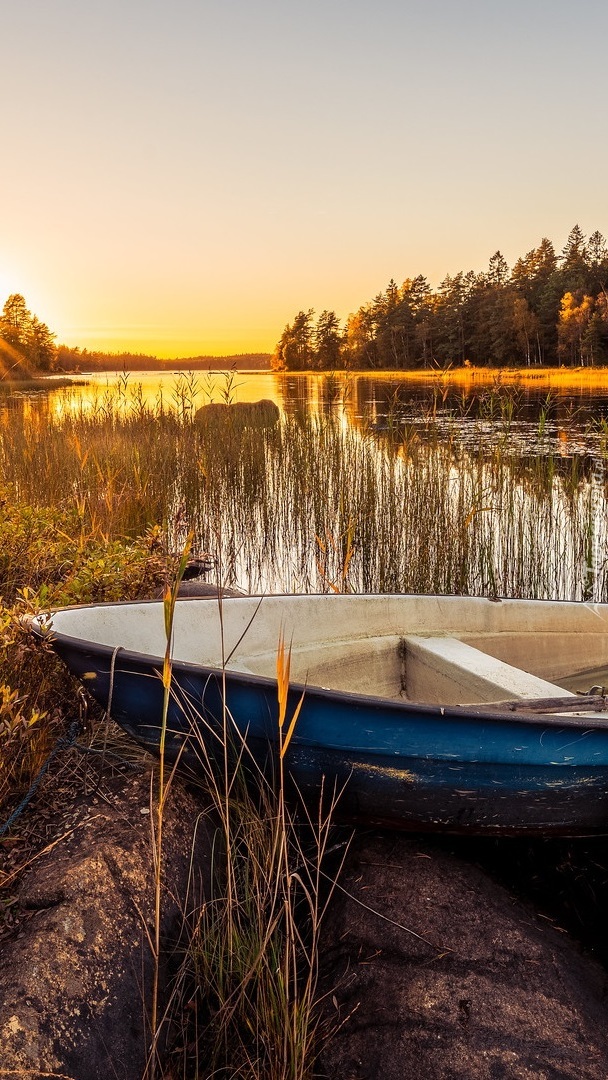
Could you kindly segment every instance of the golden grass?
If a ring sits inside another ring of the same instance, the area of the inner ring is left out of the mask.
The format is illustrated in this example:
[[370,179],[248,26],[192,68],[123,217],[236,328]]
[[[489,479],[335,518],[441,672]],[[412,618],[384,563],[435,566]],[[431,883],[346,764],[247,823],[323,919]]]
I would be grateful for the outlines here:
[[[183,950],[171,1005],[162,1019],[153,1000],[150,1020],[154,1038],[145,1080],[225,1076],[238,1080],[312,1080],[316,1059],[329,1030],[317,984],[320,927],[334,886],[325,873],[335,799],[320,796],[318,812],[313,817],[303,804],[297,818],[286,798],[285,757],[302,702],[289,714],[289,651],[281,635],[277,649],[277,694],[276,717],[279,744],[274,773],[262,772],[233,721],[223,694],[223,716],[216,720],[211,751],[203,735],[209,718],[192,711],[192,740],[198,739],[197,753],[205,802],[201,817],[213,839],[211,879],[205,891],[184,897]],[[161,866],[162,819],[171,782],[163,788],[161,754],[158,815],[154,823],[155,881],[158,896],[163,884]],[[170,1052],[167,1062],[155,1055],[161,1033],[165,1031]],[[164,600],[170,625],[175,591]],[[153,949],[157,958],[160,943],[156,932]],[[218,597],[220,620],[223,601]]]
[[552,367],[497,368],[487,367],[463,366],[458,368],[409,370],[348,371],[348,377],[373,377],[374,379],[390,381],[397,379],[418,384],[452,384],[456,386],[467,387],[482,386],[487,387],[516,386],[564,390],[582,388],[587,390],[604,389],[608,386],[608,368],[590,367],[578,368]]

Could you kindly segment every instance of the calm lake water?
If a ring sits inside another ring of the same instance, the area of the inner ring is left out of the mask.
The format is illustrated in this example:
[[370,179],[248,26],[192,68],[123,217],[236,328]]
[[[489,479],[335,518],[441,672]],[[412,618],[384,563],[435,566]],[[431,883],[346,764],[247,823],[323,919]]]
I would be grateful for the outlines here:
[[61,377],[71,385],[54,388],[52,378],[46,390],[15,392],[0,401],[0,407],[48,410],[58,415],[74,412],[102,409],[107,402],[120,400],[126,410],[142,406],[181,410],[223,400],[250,402],[265,398],[272,399],[287,416],[305,412],[338,414],[352,426],[379,429],[417,423],[431,412],[442,422],[458,421],[463,441],[477,438],[481,424],[487,434],[493,430],[499,435],[508,429],[514,452],[594,453],[608,429],[608,378],[591,380],[575,373],[571,383],[558,375],[550,379],[539,375],[522,382],[505,380],[501,372],[489,380],[474,377],[453,383],[438,377],[419,378],[393,373],[341,373],[333,374],[217,371],[188,373],[179,372],[97,373]]

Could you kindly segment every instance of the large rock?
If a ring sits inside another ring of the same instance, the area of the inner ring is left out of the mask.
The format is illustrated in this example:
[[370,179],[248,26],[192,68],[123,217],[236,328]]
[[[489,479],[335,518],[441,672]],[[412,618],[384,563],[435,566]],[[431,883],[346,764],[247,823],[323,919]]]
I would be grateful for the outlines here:
[[[20,888],[20,904],[31,913],[17,939],[3,944],[0,971],[0,1077],[58,1074],[80,1080],[142,1080],[150,1041],[149,1012],[153,964],[149,935],[153,934],[154,912],[153,866],[150,821],[150,775],[147,768],[143,775],[104,783],[103,797],[83,798],[71,815],[58,826],[57,835],[70,834],[35,863]],[[164,830],[164,882],[161,930],[165,959],[180,932],[181,908],[186,896],[193,835],[201,811],[191,796],[177,783],[169,798]],[[205,829],[200,827],[195,845],[197,866],[208,866]],[[170,972],[166,958],[161,968],[161,1008],[166,1000]]]
[[[238,590],[226,587],[222,587],[214,583],[207,582],[202,579],[193,579],[180,582],[178,588],[178,595],[181,599],[187,597],[217,599],[220,594],[222,598],[236,597],[247,595]],[[153,599],[163,599],[165,591],[162,586],[154,591]]]
[[197,580],[196,579],[179,583],[178,594],[179,597],[191,597],[217,599],[220,594],[224,598],[236,597],[247,595],[238,590],[226,587],[221,587],[215,584]]
[[254,402],[236,402],[232,403],[212,402],[198,409],[196,415],[197,420],[205,424],[220,422],[224,421],[229,424],[236,430],[241,431],[247,427],[258,428],[274,427],[278,422],[280,415],[280,411],[276,403],[269,399],[262,399]]
[[606,999],[606,973],[596,963],[582,956],[573,942],[521,904],[479,868],[450,854],[439,844],[380,834],[354,840],[340,884],[354,899],[337,890],[325,927],[322,947],[324,983],[332,1002],[333,1022],[345,1021],[323,1053],[323,1075],[349,1080],[603,1080],[608,1076],[608,1005]]
[[[608,1075],[608,1014],[605,971],[582,955],[572,941],[520,904],[477,866],[451,854],[439,843],[380,833],[355,837],[324,925],[321,953],[331,1024],[343,1023],[323,1052],[322,1075],[349,1080],[605,1080]],[[104,783],[103,795],[83,799],[56,831],[69,836],[34,863],[20,890],[21,904],[31,912],[20,937],[3,945],[0,967],[0,1078],[61,1076],[77,1080],[142,1080],[146,1065],[152,957],[148,936],[153,924],[153,887],[148,774]],[[181,931],[181,904],[186,894],[193,835],[202,809],[187,791],[175,785],[166,817],[162,935],[161,1008],[169,989],[171,947]],[[206,831],[201,827],[193,863],[206,876],[209,864]]]

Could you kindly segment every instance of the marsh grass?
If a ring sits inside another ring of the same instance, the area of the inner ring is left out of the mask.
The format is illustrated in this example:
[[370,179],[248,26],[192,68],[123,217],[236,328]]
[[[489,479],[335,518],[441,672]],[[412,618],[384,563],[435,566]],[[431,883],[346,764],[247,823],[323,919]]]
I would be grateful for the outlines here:
[[[467,401],[462,412],[440,417],[433,408],[406,421],[396,421],[380,432],[347,424],[339,413],[296,414],[267,429],[234,427],[226,416],[199,423],[193,405],[196,388],[182,379],[174,406],[148,407],[134,391],[103,401],[96,409],[60,415],[22,410],[0,425],[0,471],[14,499],[31,507],[52,506],[71,521],[70,533],[132,540],[162,526],[164,547],[176,551],[191,530],[194,551],[211,551],[223,566],[225,582],[250,591],[325,591],[332,590],[460,593],[581,599],[585,596],[590,529],[604,534],[606,487],[592,491],[591,458],[558,455],[544,437],[546,417],[542,414],[536,440],[519,446],[513,422],[515,391],[489,391],[479,419],[471,418]],[[596,476],[598,462],[606,472],[606,440],[599,431],[590,439]],[[600,594],[606,596],[606,572],[598,567]],[[221,546],[216,542],[221,520]]]
[[176,984],[169,1027],[173,1049],[171,1074],[195,1077],[229,1076],[241,1080],[307,1080],[312,1074],[326,1031],[317,981],[320,927],[332,891],[326,887],[325,860],[331,835],[331,813],[315,822],[298,823],[286,804],[280,783],[273,789],[259,776],[253,785],[238,769],[230,778],[230,800],[226,802],[222,783],[209,782],[210,816],[217,829],[209,893],[192,904],[187,924],[188,938]]

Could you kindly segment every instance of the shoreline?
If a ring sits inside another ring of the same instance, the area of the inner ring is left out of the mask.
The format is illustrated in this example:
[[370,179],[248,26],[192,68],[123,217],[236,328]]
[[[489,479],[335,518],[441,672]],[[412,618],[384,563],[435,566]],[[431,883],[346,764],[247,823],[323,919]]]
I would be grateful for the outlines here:
[[580,368],[549,367],[537,368],[495,368],[470,366],[437,370],[370,369],[342,370],[331,372],[280,372],[276,374],[300,375],[313,374],[343,376],[371,376],[375,378],[396,378],[413,382],[466,384],[483,383],[499,386],[505,384],[519,383],[541,385],[603,387],[608,384],[608,367]]
[[[381,380],[396,380],[424,384],[456,385],[466,387],[485,385],[497,388],[516,385],[553,388],[605,388],[608,384],[608,367],[572,367],[499,368],[466,366],[443,369],[338,369],[323,371],[302,370],[276,371],[271,368],[218,368],[207,370],[208,375],[218,375],[228,372],[245,375],[288,377],[307,377],[344,379],[353,378],[371,378]],[[28,380],[6,380],[4,387],[8,389],[37,385],[42,389],[48,382],[58,387],[63,379],[68,386],[76,380],[96,381],[105,377],[123,374],[121,368],[81,371],[59,371],[34,375]],[[160,369],[127,369],[128,376],[177,376],[186,374],[190,371],[196,374],[202,369]]]
[[363,369],[341,369],[323,372],[301,371],[269,372],[281,376],[296,377],[307,376],[326,377],[338,379],[361,378],[371,378],[379,380],[397,380],[421,385],[458,386],[467,389],[486,386],[498,390],[508,387],[541,388],[564,390],[573,389],[604,389],[608,387],[608,367],[580,368],[551,367],[535,368],[495,368],[470,366],[443,370]]

